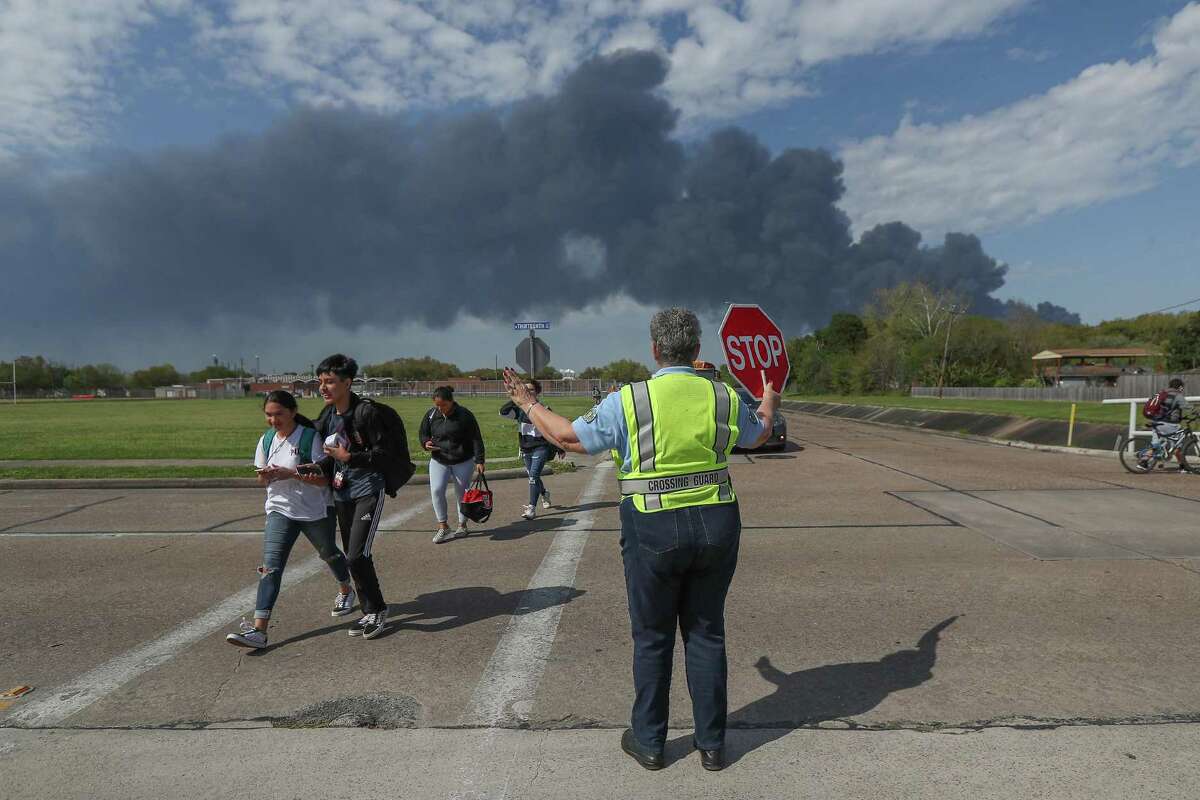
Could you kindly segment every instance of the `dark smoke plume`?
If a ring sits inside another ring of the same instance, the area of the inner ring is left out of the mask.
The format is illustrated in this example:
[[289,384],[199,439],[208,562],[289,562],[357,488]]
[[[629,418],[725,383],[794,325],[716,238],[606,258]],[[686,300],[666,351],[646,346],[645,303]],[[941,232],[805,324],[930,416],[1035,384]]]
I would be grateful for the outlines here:
[[442,327],[464,313],[505,321],[524,311],[562,312],[623,292],[647,303],[683,303],[713,311],[727,300],[764,303],[791,331],[822,324],[836,310],[858,310],[877,288],[916,279],[964,293],[981,313],[1000,314],[1004,307],[990,295],[1004,282],[1006,267],[985,254],[974,236],[952,233],[937,247],[922,247],[918,233],[899,222],[875,227],[854,243],[838,203],[843,193],[841,164],[824,151],[792,148],[774,157],[745,130],[722,129],[689,149],[672,138],[677,114],[655,91],[666,75],[666,62],[650,52],[626,52],[582,64],[554,95],[523,100],[507,110],[416,120],[343,109],[296,111],[262,135],[227,138],[211,148],[122,157],[84,175],[45,181],[13,166],[0,175],[0,270],[21,301],[7,306],[16,323],[55,319],[66,338],[88,325],[137,321],[192,330],[219,313],[267,324],[304,319],[320,305],[344,329],[415,321]]

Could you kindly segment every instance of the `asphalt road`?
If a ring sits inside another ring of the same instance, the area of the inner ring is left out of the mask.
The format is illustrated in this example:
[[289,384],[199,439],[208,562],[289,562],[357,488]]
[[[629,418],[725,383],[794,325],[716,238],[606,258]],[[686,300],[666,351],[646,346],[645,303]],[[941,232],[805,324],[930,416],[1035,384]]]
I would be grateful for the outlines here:
[[0,690],[28,683],[36,691],[0,705],[0,763],[5,797],[323,796],[492,797],[784,797],[1190,797],[1200,777],[1200,646],[1195,613],[1200,595],[1200,477],[1173,474],[1126,475],[1114,459],[1036,452],[840,420],[790,415],[789,428],[800,450],[738,459],[732,468],[746,527],[728,609],[732,766],[721,774],[704,773],[688,750],[690,714],[679,652],[667,770],[646,774],[617,750],[631,700],[629,634],[619,553],[616,480],[603,461],[548,480],[557,507],[530,523],[516,518],[526,487],[520,480],[495,483],[499,511],[467,539],[435,547],[426,486],[408,487],[387,504],[375,555],[393,621],[388,634],[368,642],[345,635],[352,618],[328,616],[335,585],[303,540],[296,545],[265,651],[249,653],[222,640],[251,609],[261,542],[261,493],[253,490],[0,491]]

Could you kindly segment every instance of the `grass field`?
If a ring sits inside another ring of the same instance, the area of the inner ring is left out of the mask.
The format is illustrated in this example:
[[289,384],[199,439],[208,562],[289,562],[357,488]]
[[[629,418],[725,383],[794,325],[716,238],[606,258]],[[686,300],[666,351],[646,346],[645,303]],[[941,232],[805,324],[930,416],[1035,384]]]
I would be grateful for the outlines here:
[[[244,458],[251,463],[259,438],[267,427],[258,398],[237,400],[118,400],[21,402],[13,405],[0,405],[0,460]],[[511,457],[518,454],[516,425],[497,414],[504,401],[496,397],[463,397],[461,403],[477,416],[490,458]],[[416,441],[421,417],[432,405],[426,398],[389,398],[384,401],[397,408],[405,423],[414,460],[420,461],[425,455]],[[547,404],[571,419],[587,411],[593,403],[586,397],[547,398]],[[300,400],[300,411],[315,418],[322,405],[319,399]],[[124,470],[121,477],[135,477]]]
[[[1035,419],[1066,420],[1070,418],[1071,403],[1067,401],[1032,401],[950,398],[945,399],[888,395],[847,396],[843,395],[790,395],[785,399],[792,400],[905,408],[927,410],[962,411],[1023,417]],[[1122,404],[1104,405],[1097,402],[1077,403],[1076,421],[1080,422],[1128,424],[1128,405]]]
[[[67,465],[40,465],[14,468],[0,467],[0,480],[14,480],[142,478],[253,478],[253,472],[245,467],[207,466],[145,466],[141,465],[101,466]],[[569,461],[553,460],[546,467],[549,473],[575,472],[575,465]],[[521,463],[516,461],[489,466],[490,470],[521,468]],[[427,474],[428,470],[426,464],[420,462],[417,466],[417,474]]]

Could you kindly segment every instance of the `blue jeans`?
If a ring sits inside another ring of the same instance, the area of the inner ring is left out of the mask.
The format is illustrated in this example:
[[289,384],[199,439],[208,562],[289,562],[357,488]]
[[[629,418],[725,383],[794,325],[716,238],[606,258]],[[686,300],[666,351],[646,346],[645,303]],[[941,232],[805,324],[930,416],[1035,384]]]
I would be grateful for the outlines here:
[[545,466],[553,454],[553,450],[548,445],[528,451],[522,452],[525,467],[529,477],[529,505],[535,505],[540,497],[547,493],[541,475]]
[[736,568],[741,532],[740,510],[737,503],[644,513],[638,512],[629,498],[620,503],[621,542],[634,649],[633,667],[635,696],[630,723],[636,738],[643,745],[661,751],[666,739],[675,632],[678,627],[684,643],[686,672],[698,748],[717,749],[724,745],[727,711],[727,673],[724,614],[726,596]]
[[346,584],[350,582],[350,574],[345,557],[335,543],[335,519],[330,508],[330,515],[321,520],[309,521],[293,520],[278,512],[272,512],[267,515],[263,546],[263,561],[258,570],[260,577],[258,588],[255,615],[255,619],[269,619],[280,590],[283,572],[292,548],[302,532],[328,566],[339,583]]

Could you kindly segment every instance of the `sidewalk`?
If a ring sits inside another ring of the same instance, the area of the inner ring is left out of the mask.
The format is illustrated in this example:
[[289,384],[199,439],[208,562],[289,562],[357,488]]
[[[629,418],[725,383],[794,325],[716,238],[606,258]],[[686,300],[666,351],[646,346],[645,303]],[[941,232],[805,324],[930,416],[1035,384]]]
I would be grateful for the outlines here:
[[111,798],[156,800],[177,796],[237,798],[286,797],[547,798],[580,800],[629,797],[714,798],[862,798],[866,800],[1021,799],[1193,798],[1200,779],[1200,724],[1171,724],[941,732],[756,729],[730,731],[729,754],[734,763],[721,773],[705,773],[689,747],[690,731],[672,730],[668,747],[668,767],[647,773],[618,750],[619,730],[532,731],[477,729],[369,730],[365,729],[37,730],[0,729],[0,764],[7,798]]

